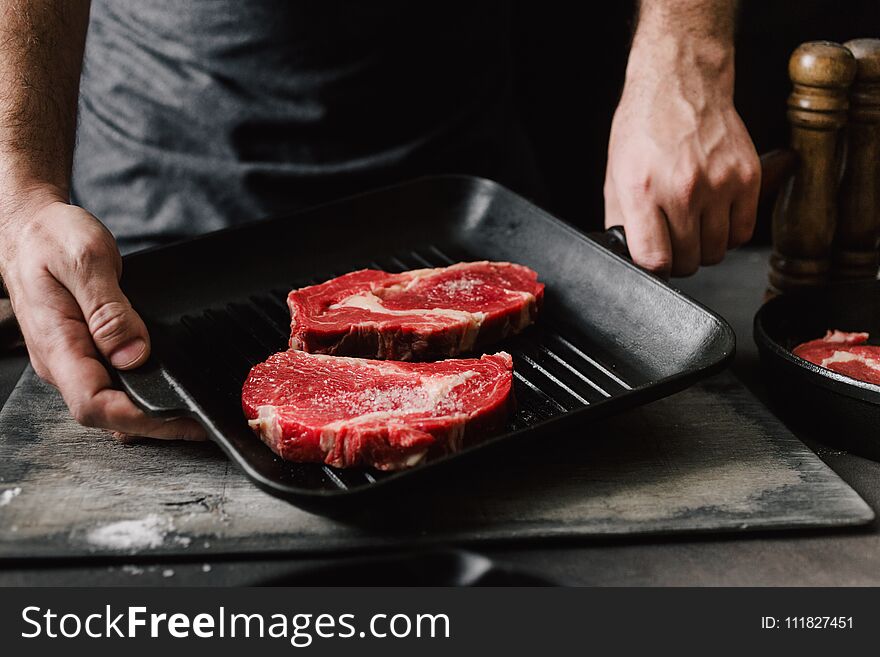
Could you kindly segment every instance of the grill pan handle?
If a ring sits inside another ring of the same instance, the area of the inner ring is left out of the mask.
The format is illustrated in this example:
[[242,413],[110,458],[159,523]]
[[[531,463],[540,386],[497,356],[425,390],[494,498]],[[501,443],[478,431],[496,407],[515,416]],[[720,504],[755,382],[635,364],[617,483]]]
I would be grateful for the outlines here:
[[149,415],[154,416],[179,416],[188,414],[189,405],[186,399],[180,394],[181,386],[151,357],[145,364],[133,370],[119,371],[109,367],[117,383],[135,403],[139,407]]
[[599,240],[604,246],[616,254],[627,259],[631,259],[624,227],[620,225],[610,226],[601,236],[604,238]]
[[619,225],[608,227],[604,232],[595,232],[588,234],[591,239],[616,255],[627,260],[632,260],[628,247],[626,235],[623,226]]
[[152,343],[152,352],[146,363],[136,369],[128,370],[117,370],[105,361],[105,365],[119,387],[124,390],[136,405],[149,415],[170,417],[177,416],[196,416],[195,407],[190,398],[185,392],[186,388],[179,383],[173,373],[158,359],[157,354],[164,353],[170,350],[172,346],[162,325],[146,320]]
[[[602,246],[616,255],[629,261],[633,262],[628,246],[626,234],[623,226],[619,225],[608,227],[604,232],[598,233],[593,233],[589,236]],[[668,283],[668,280],[661,277],[656,274],[634,263],[635,266],[649,275]]]

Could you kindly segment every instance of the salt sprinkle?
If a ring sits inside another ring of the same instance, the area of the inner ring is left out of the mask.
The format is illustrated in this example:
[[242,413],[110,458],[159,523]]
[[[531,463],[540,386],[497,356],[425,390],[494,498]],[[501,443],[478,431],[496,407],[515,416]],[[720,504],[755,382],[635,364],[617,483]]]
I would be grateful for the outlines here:
[[391,413],[402,415],[423,413],[442,414],[459,412],[462,408],[462,400],[452,390],[472,376],[474,372],[463,372],[458,374],[422,381],[420,385],[402,385],[385,388],[369,387],[356,391],[335,391],[317,395],[311,399],[312,403],[329,410],[342,411],[346,417],[355,417],[375,413]]
[[154,548],[162,545],[170,528],[170,522],[161,518],[154,513],[141,519],[120,521],[99,527],[89,532],[86,539],[93,544],[114,549]]
[[449,279],[437,285],[437,289],[451,296],[471,293],[480,286],[484,285],[484,281],[476,278],[461,278],[457,279]]
[[183,547],[188,547],[191,543],[191,538],[186,536],[176,536],[172,539],[175,543]]
[[7,489],[0,493],[0,507],[8,505],[14,498],[20,494],[22,489],[19,487],[14,487],[16,488]]

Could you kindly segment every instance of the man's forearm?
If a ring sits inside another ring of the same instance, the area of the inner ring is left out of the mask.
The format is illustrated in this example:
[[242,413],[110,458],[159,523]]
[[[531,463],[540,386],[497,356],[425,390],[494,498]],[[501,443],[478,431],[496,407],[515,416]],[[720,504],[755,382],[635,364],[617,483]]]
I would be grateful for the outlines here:
[[761,172],[759,160],[747,131],[734,106],[734,32],[737,3],[732,0],[643,0],[626,72],[626,83],[612,123],[605,189],[606,225],[624,224],[630,249],[635,262],[663,275],[691,275],[702,265],[718,264],[727,250],[745,243],[753,232]]
[[713,40],[726,44],[732,44],[737,6],[736,0],[641,0],[639,7],[638,30],[653,33],[659,31],[668,35],[685,36],[702,40]]
[[54,187],[63,194],[68,194],[72,154],[75,138],[77,97],[89,10],[89,0],[0,0],[0,205],[13,200],[8,197],[38,186]]
[[640,4],[638,23],[633,42],[628,75],[641,73],[639,69],[660,66],[680,68],[690,76],[701,75],[712,77],[732,95],[733,87],[733,59],[735,26],[738,3],[734,0],[643,0]]

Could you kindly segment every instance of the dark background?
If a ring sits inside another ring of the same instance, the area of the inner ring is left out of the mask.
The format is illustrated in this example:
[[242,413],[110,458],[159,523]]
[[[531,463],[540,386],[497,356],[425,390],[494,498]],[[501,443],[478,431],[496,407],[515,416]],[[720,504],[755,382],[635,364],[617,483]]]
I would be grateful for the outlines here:
[[[607,143],[611,120],[622,86],[630,37],[633,31],[636,1],[624,0],[600,3],[558,3],[554,5],[517,0],[515,7],[515,51],[519,62],[516,83],[518,108],[531,137],[545,181],[546,195],[537,201],[557,215],[588,230],[602,227],[603,207],[602,195]],[[744,0],[741,4],[736,57],[736,104],[760,154],[788,142],[785,101],[790,89],[786,61],[793,50],[803,41],[823,39],[842,42],[858,37],[880,37],[880,2],[876,0]],[[758,239],[768,240],[768,216],[765,207],[759,218]]]

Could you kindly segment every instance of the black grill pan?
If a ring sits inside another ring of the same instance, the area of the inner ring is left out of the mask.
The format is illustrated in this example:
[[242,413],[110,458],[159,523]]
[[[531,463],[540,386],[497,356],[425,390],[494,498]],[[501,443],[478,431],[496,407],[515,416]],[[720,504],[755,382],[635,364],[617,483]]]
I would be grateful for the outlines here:
[[821,337],[829,329],[871,333],[870,343],[880,345],[880,280],[857,283],[841,283],[787,293],[768,302],[755,314],[754,337],[771,382],[770,389],[784,416],[792,424],[803,426],[813,436],[821,441],[880,461],[880,386],[856,380],[806,361],[791,353],[791,349],[805,341]]
[[[163,248],[132,254],[125,259],[123,288],[148,324],[154,343],[151,361],[136,371],[118,373],[123,387],[148,413],[198,418],[228,455],[261,488],[293,503],[322,513],[342,510],[380,492],[399,491],[402,484],[449,476],[450,465],[517,439],[527,439],[531,449],[540,449],[542,440],[560,441],[574,423],[581,423],[673,393],[722,368],[734,351],[734,333],[723,320],[613,252],[615,241],[608,233],[593,240],[492,181],[459,176],[422,179],[332,203],[287,217],[222,231]],[[240,410],[240,388],[251,365],[286,347],[290,322],[285,300],[288,290],[367,266],[394,271],[480,259],[515,261],[534,268],[547,286],[544,311],[536,326],[488,351],[506,350],[514,356],[517,409],[505,432],[457,454],[398,473],[337,469],[311,464],[294,464],[280,460],[251,433]]]

